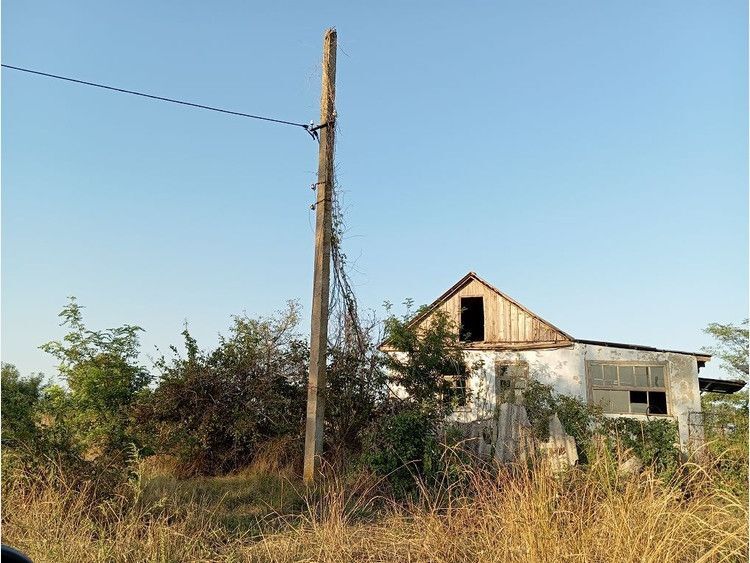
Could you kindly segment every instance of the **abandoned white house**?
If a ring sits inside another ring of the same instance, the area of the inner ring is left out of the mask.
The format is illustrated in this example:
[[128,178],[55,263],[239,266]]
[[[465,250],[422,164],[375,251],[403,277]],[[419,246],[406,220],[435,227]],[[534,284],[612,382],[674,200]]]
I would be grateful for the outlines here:
[[[665,350],[643,346],[577,339],[543,319],[477,276],[471,271],[410,322],[413,327],[428,322],[437,309],[442,309],[460,328],[460,340],[465,344],[466,365],[477,365],[466,377],[466,387],[453,390],[460,396],[464,393],[468,399],[461,402],[453,417],[458,422],[470,422],[485,419],[495,411],[495,406],[518,394],[528,377],[551,386],[557,392],[601,404],[607,415],[638,417],[668,417],[678,421],[680,444],[687,445],[690,439],[689,414],[701,411],[700,389],[715,380],[699,381],[699,370],[712,357],[706,353]],[[398,354],[385,344],[384,351]]]

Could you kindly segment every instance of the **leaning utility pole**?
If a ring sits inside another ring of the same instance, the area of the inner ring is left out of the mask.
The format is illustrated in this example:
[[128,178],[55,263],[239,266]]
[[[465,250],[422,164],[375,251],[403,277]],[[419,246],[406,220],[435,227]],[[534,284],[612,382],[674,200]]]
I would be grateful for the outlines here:
[[322,69],[321,114],[319,128],[319,159],[316,198],[316,219],[315,248],[308,391],[303,478],[306,484],[311,483],[319,466],[323,443],[323,430],[326,384],[326,370],[329,306],[329,294],[332,224],[332,208],[334,163],[335,103],[335,84],[337,37],[335,29],[327,29],[324,39]]

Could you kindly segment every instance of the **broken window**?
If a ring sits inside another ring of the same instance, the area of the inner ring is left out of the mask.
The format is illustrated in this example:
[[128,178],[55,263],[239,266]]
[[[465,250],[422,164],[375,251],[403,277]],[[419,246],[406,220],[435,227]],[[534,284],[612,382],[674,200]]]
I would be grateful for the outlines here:
[[460,340],[464,342],[477,342],[484,341],[484,310],[482,297],[462,297],[461,304]]
[[510,362],[498,361],[495,365],[495,384],[496,404],[508,403],[521,404],[523,401],[523,393],[527,387],[528,377],[528,363],[520,361],[516,362]]
[[662,391],[649,391],[648,394],[649,414],[661,414],[665,415],[668,414],[667,409],[666,393]]
[[605,413],[620,414],[637,414],[664,415],[668,414],[665,380],[665,367],[660,365],[609,364],[604,362],[587,362],[587,373],[591,390],[591,397],[592,401],[602,406]]
[[640,414],[648,414],[648,401],[647,397],[648,393],[645,391],[629,391],[630,407],[630,412]]

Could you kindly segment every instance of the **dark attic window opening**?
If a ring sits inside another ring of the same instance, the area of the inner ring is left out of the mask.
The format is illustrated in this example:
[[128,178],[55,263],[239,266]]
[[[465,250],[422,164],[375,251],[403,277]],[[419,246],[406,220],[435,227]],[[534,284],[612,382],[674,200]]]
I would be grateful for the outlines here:
[[482,297],[465,297],[461,299],[461,322],[460,341],[465,342],[477,342],[484,341],[484,310]]

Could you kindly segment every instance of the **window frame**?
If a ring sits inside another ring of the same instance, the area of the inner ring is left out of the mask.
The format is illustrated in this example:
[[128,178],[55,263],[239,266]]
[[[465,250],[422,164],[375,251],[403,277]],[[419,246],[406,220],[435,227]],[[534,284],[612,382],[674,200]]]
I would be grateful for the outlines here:
[[[455,374],[442,376],[442,383],[440,393],[440,401],[443,406],[446,400],[445,388],[447,384],[451,384],[452,398],[455,397],[456,390],[462,389],[463,393],[463,405],[457,400],[455,407],[451,408],[453,413],[460,413],[470,411],[471,408],[469,394],[469,381],[471,376],[470,372],[462,375]],[[463,386],[455,385],[459,382],[463,382]]]
[[[594,390],[612,391],[614,390],[644,392],[665,392],[666,413],[662,414],[655,413],[611,412],[604,415],[621,416],[673,417],[673,409],[671,403],[670,382],[669,363],[665,361],[610,360],[585,360],[585,367],[587,399],[589,404],[594,404]],[[663,385],[658,387],[651,386],[594,384],[591,369],[592,365],[608,366],[617,366],[619,379],[619,367],[661,367],[663,371]]]
[[[494,398],[496,405],[499,405],[498,381],[501,380],[507,380],[512,382],[516,380],[523,380],[525,384],[523,388],[517,387],[511,385],[510,389],[513,393],[514,404],[523,404],[522,392],[528,387],[529,377],[529,361],[522,359],[510,360],[496,359],[494,363]],[[517,366],[522,368],[522,373],[519,377],[499,378],[498,373],[500,367],[509,367],[512,366]],[[517,391],[521,392],[519,397]]]

